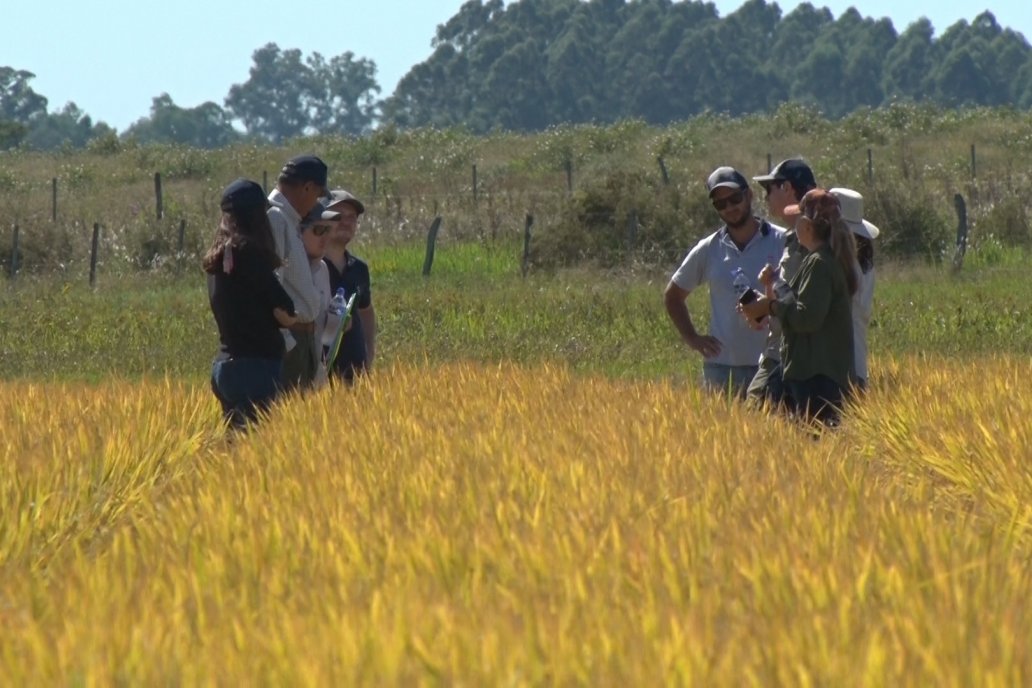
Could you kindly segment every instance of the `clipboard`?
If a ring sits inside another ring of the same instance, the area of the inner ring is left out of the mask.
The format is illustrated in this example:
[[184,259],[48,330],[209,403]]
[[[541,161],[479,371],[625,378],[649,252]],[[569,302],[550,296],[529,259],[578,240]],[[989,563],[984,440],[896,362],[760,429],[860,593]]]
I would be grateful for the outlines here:
[[342,342],[352,315],[355,306],[357,302],[358,292],[351,294],[346,304],[345,309],[340,318],[340,322],[338,326],[331,346],[327,355],[326,366],[327,371],[331,371],[340,352]]

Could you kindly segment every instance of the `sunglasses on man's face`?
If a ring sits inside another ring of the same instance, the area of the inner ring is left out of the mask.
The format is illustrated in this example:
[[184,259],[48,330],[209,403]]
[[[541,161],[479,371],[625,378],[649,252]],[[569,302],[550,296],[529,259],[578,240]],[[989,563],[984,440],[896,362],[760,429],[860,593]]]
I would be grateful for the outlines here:
[[712,202],[713,207],[718,211],[722,211],[729,206],[734,206],[740,204],[744,199],[744,191],[738,191],[721,199],[714,199]]
[[770,197],[774,191],[781,189],[785,182],[781,180],[776,180],[778,181],[773,181],[764,185],[764,189],[767,197]]

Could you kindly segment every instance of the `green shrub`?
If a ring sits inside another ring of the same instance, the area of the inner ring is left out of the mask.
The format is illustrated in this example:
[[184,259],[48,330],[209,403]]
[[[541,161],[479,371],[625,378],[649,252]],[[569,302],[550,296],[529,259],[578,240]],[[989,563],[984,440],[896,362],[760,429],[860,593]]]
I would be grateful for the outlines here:
[[1032,232],[1027,209],[1023,198],[1014,195],[1005,197],[993,203],[979,213],[975,226],[981,233],[992,235],[1005,246],[1014,246],[1025,247],[1032,244]]
[[883,231],[878,239],[878,250],[888,256],[906,259],[923,258],[931,262],[940,262],[952,246],[955,234],[956,220],[950,218],[948,207],[943,207],[929,195],[917,187],[910,187],[900,184],[875,184],[870,193],[865,193],[865,216]]
[[699,237],[712,230],[717,223],[705,194],[693,185],[690,189],[665,184],[655,175],[637,171],[617,171],[584,183],[561,211],[558,222],[534,239],[530,258],[533,266],[548,269],[588,262],[607,267],[633,261],[641,261],[653,264],[678,260]]

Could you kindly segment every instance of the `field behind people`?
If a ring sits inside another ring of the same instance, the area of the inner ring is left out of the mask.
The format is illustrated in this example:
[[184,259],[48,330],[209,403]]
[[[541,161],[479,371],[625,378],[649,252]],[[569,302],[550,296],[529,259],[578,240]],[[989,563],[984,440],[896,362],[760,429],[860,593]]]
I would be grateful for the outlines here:
[[[25,279],[0,293],[0,316],[5,324],[0,389],[0,573],[0,684],[11,685],[121,683],[325,684],[560,684],[1024,685],[1032,674],[1032,529],[1030,295],[1023,252],[973,253],[960,275],[941,267],[882,265],[872,337],[872,392],[838,432],[816,439],[797,426],[698,392],[698,361],[679,344],[662,311],[660,293],[668,272],[658,265],[616,272],[582,269],[521,277],[508,248],[465,243],[441,246],[431,278],[419,274],[420,247],[366,245],[382,327],[377,375],[357,387],[287,401],[257,433],[225,443],[206,378],[216,341],[199,276],[108,279],[94,291],[61,279]],[[706,295],[694,294],[688,303],[702,316]]]
[[[1032,175],[1024,162],[1032,155],[1032,114],[1008,109],[947,110],[903,103],[831,121],[803,105],[786,104],[770,115],[735,118],[710,114],[661,128],[633,120],[607,126],[562,126],[538,133],[506,133],[478,137],[460,129],[403,131],[386,127],[363,139],[328,137],[291,141],[282,146],[243,144],[214,151],[104,139],[86,150],[53,153],[0,152],[0,268],[10,272],[15,226],[19,227],[19,255],[15,267],[23,274],[50,274],[87,279],[95,224],[98,228],[98,274],[173,273],[196,263],[210,241],[222,187],[241,175],[272,185],[284,160],[300,152],[317,152],[330,166],[329,184],[350,189],[367,203],[361,232],[380,245],[401,244],[424,238],[434,217],[442,217],[441,240],[521,243],[528,213],[533,218],[531,270],[586,259],[612,264],[670,261],[709,231],[715,219],[704,192],[704,179],[717,165],[732,164],[748,175],[759,175],[783,158],[800,155],[808,158],[823,186],[848,186],[865,194],[867,218],[887,229],[878,246],[887,255],[936,262],[953,257],[957,225],[955,195],[965,199],[970,246],[1032,246]],[[154,175],[160,175],[162,193],[159,219]]]

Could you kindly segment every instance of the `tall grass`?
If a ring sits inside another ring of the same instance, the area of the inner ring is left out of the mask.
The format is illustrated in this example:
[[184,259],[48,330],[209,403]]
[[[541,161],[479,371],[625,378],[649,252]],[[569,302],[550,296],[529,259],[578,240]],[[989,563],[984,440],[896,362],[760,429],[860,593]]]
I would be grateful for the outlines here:
[[[135,146],[61,153],[0,152],[0,264],[7,266],[13,224],[19,223],[25,271],[85,270],[93,223],[100,223],[102,272],[116,274],[175,265],[180,221],[187,221],[183,250],[194,259],[205,248],[216,219],[218,194],[227,182],[241,175],[272,184],[284,160],[300,151],[320,153],[329,164],[331,185],[349,188],[366,201],[365,233],[379,244],[403,243],[423,234],[436,215],[444,216],[449,233],[466,240],[517,236],[529,211],[539,233],[553,232],[570,206],[565,166],[571,164],[574,192],[635,174],[658,186],[661,157],[671,179],[663,195],[685,200],[679,210],[684,226],[702,233],[713,220],[707,208],[696,209],[707,173],[720,164],[733,164],[749,176],[767,172],[768,163],[799,154],[809,159],[823,185],[855,187],[867,196],[872,220],[888,231],[916,206],[924,209],[923,221],[934,224],[939,244],[954,226],[953,195],[959,192],[968,200],[973,241],[992,235],[1008,244],[1030,244],[1032,179],[1020,161],[1032,154],[1032,115],[1005,109],[942,110],[932,107],[901,104],[831,122],[805,106],[789,104],[768,115],[735,119],[709,114],[659,129],[634,120],[607,126],[587,125],[558,127],[536,134],[500,133],[479,137],[460,130],[381,131],[363,139],[328,137],[296,140],[282,147],[239,145],[212,152],[173,146]],[[153,178],[156,171],[163,175],[165,218],[156,219]],[[634,199],[642,213],[664,201],[654,193]],[[58,219],[51,222],[51,178],[58,179]],[[478,166],[477,194],[474,198],[472,165]],[[976,168],[971,167],[971,145],[976,147]]]
[[1032,674],[1032,622],[1026,611],[1032,590],[1032,480],[1028,423],[1032,400],[1020,382],[1032,373],[1026,357],[951,359],[907,356],[876,361],[888,374],[839,432],[817,440],[791,425],[699,393],[693,386],[579,376],[557,365],[395,365],[355,388],[290,400],[256,432],[227,445],[212,439],[215,410],[206,389],[157,381],[49,388],[5,382],[0,397],[0,422],[6,430],[0,471],[5,517],[0,523],[0,682],[9,685],[124,683],[461,684],[722,685],[1025,685]]
[[[378,353],[381,364],[425,362],[435,365],[462,360],[560,363],[579,371],[626,377],[694,379],[700,372],[700,359],[679,342],[663,308],[661,293],[676,264],[661,266],[633,264],[606,270],[587,267],[519,277],[520,246],[513,242],[461,242],[442,236],[430,278],[422,277],[423,244],[383,245],[366,242],[355,250],[370,261],[380,330]],[[195,268],[181,277],[155,276],[102,280],[94,292],[79,280],[58,282],[53,278],[22,279],[10,289],[0,289],[0,322],[9,323],[0,342],[0,378],[97,379],[165,374],[205,380],[218,341],[201,272]],[[873,321],[869,332],[871,352],[904,354],[933,353],[968,355],[1002,351],[1032,353],[1032,283],[1026,277],[1027,254],[1016,249],[970,250],[967,268],[955,275],[940,267],[879,263]],[[709,319],[709,298],[704,288],[692,294],[687,303],[701,328]]]

